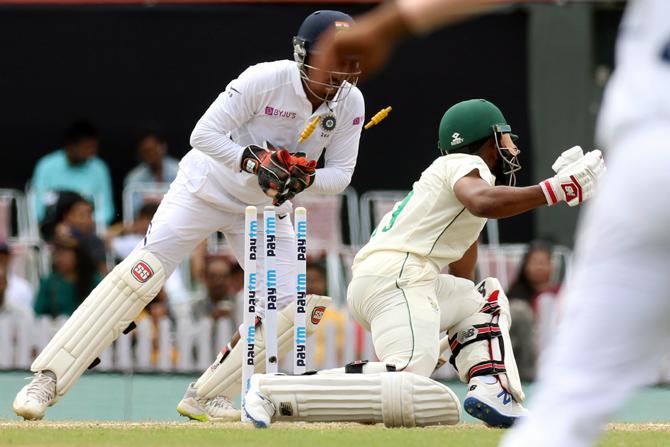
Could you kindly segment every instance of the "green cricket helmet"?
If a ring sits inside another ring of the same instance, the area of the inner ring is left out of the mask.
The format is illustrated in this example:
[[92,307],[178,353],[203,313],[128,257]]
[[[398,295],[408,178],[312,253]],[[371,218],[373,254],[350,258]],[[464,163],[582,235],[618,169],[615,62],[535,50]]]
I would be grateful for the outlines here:
[[498,165],[494,173],[499,180],[504,177],[509,177],[508,184],[513,186],[516,182],[515,172],[521,169],[516,155],[511,155],[510,151],[503,151],[500,145],[500,137],[504,134],[510,134],[512,140],[516,141],[517,136],[511,133],[511,127],[507,122],[499,108],[495,104],[483,99],[472,99],[457,103],[448,109],[442,117],[439,128],[438,148],[443,155],[454,153],[463,153],[476,155],[484,142],[493,136],[500,156]]

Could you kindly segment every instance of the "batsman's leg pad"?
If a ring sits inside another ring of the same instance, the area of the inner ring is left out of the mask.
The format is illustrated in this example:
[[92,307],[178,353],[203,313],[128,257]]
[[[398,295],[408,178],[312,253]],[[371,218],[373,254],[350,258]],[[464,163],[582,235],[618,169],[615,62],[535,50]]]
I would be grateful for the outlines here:
[[483,298],[482,306],[478,312],[457,323],[448,330],[449,344],[452,354],[450,361],[457,370],[461,381],[468,383],[472,377],[484,375],[497,375],[503,386],[510,392],[517,402],[522,402],[525,398],[512,348],[509,332],[511,321],[509,302],[499,281],[495,278],[487,278],[476,286]]
[[276,411],[274,419],[278,421],[338,422],[383,423],[388,427],[408,427],[457,424],[460,420],[460,403],[458,397],[446,386],[429,378],[406,372],[385,372],[370,374],[324,374],[293,376],[264,375],[259,379],[260,391],[275,404]]
[[[207,399],[222,395],[232,398],[241,392],[241,379],[242,351],[244,347],[244,342],[242,338],[231,351],[224,348],[215,361],[203,374],[196,383],[197,397]],[[293,322],[295,305],[293,301],[278,313],[277,324],[277,334],[278,356],[281,358],[292,350],[294,343],[294,327]],[[312,335],[331,301],[331,297],[309,294],[307,298],[306,306],[307,324],[307,336]],[[256,339],[254,359],[256,372],[263,372],[265,363],[265,345],[263,331],[259,326],[256,331]]]
[[318,374],[375,374],[385,372],[395,372],[396,368],[395,365],[382,362],[371,362],[367,360],[359,360],[351,362],[344,367],[322,370],[318,371]]
[[165,276],[162,264],[153,254],[143,248],[132,253],[105,277],[76,310],[34,361],[30,369],[35,372],[47,370],[52,371],[56,376],[56,391],[59,396],[64,395],[79,377],[94,361],[99,354],[106,348],[127,328],[143,309],[159,292],[165,281]]

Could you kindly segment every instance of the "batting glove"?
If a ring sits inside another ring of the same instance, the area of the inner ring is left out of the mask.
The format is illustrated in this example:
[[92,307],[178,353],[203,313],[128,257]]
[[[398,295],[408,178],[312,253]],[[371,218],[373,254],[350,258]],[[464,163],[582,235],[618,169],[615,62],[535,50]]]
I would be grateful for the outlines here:
[[[599,182],[602,176],[606,171],[602,154],[600,150],[595,150],[568,164],[564,164],[557,169],[557,175],[543,181],[539,184],[546,198],[548,205],[553,205],[564,200],[570,206],[575,206],[592,197],[595,193]],[[554,165],[555,167],[561,158],[560,156]],[[566,156],[564,160],[570,158]],[[574,150],[574,147],[568,151]]]

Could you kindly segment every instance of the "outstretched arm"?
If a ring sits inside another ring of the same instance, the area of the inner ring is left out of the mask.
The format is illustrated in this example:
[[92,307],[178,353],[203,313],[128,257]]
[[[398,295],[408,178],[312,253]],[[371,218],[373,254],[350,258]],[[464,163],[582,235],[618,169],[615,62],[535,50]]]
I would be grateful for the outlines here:
[[459,201],[475,216],[497,219],[514,216],[548,204],[543,191],[539,185],[524,187],[492,186],[480,177],[477,170],[474,170],[467,175],[458,180],[454,185],[454,192]]
[[478,170],[474,169],[453,184],[454,193],[460,202],[473,214],[480,217],[493,218],[501,218],[510,217],[546,205],[553,205],[560,202],[565,202],[570,206],[575,206],[592,197],[595,193],[601,177],[606,171],[602,154],[598,149],[583,155],[580,147],[574,147],[561,154],[552,168],[558,173],[554,176],[542,181],[539,185],[523,187],[492,186],[480,177]]

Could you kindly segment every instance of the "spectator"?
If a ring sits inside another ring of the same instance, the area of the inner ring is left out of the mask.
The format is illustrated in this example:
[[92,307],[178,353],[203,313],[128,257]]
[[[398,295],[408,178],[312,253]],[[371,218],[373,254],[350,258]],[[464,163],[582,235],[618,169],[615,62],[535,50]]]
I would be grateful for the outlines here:
[[49,215],[42,226],[42,233],[44,238],[49,241],[56,237],[72,237],[81,243],[83,249],[88,251],[89,256],[95,263],[98,269],[102,274],[106,274],[107,270],[105,243],[95,234],[95,223],[93,217],[93,205],[77,193],[68,191],[61,193],[54,208],[49,211]]
[[235,326],[237,326],[235,307],[235,299],[234,295],[230,295],[230,277],[231,272],[229,263],[223,256],[210,256],[206,258],[204,279],[205,289],[205,296],[201,299],[195,302],[193,309],[193,314],[196,320],[206,317],[210,317],[215,320],[221,318],[229,318],[233,320]]
[[[327,368],[339,365],[344,364],[345,360],[344,355],[344,346],[346,342],[347,318],[347,313],[337,308],[337,304],[331,303],[316,329],[316,332],[313,338],[316,344],[315,354],[314,359],[316,364],[323,365]],[[308,262],[306,271],[307,277],[307,294],[327,295],[327,272],[325,267],[320,263]],[[326,359],[327,351],[326,351],[328,332],[334,334],[335,358]]]
[[5,241],[0,241],[0,268],[5,271],[7,285],[6,286],[6,300],[11,301],[10,305],[18,305],[27,307],[32,310],[34,298],[34,291],[32,285],[25,279],[11,273],[11,251],[9,246]]
[[19,300],[12,296],[12,292],[9,286],[9,276],[6,266],[0,264],[0,315],[9,315],[13,321],[18,321],[29,322],[33,317],[33,312],[31,308]]
[[536,241],[531,243],[521,262],[517,276],[510,289],[509,296],[513,324],[510,333],[515,356],[522,380],[534,380],[538,346],[538,333],[536,325],[537,317],[537,301],[539,296],[549,296],[554,297],[557,292],[558,288],[552,279],[554,269],[552,263],[553,247],[546,241]]
[[[167,155],[167,144],[165,138],[158,130],[152,129],[148,129],[141,133],[136,144],[138,157],[141,161],[140,164],[130,171],[127,175],[124,181],[124,187],[133,186],[144,183],[171,183],[176,177],[178,169],[178,161]],[[133,198],[133,213],[135,214],[147,201],[146,197],[139,195]],[[161,197],[157,197],[155,202],[160,202]]]
[[45,207],[55,203],[57,199],[56,194],[61,191],[74,191],[82,195],[95,204],[96,214],[95,218],[96,222],[110,223],[115,216],[112,192],[111,178],[106,164],[96,156],[98,149],[98,131],[91,123],[84,121],[79,121],[72,124],[66,133],[64,147],[44,156],[37,162],[31,182],[32,191],[35,198],[34,204],[38,220],[41,222],[45,214]]
[[126,228],[121,224],[113,226],[107,234],[106,238],[108,239],[110,247],[115,263],[119,262],[129,255],[138,243],[142,241],[147,232],[152,219],[158,207],[157,203],[147,203],[141,207],[137,216],[130,227]]
[[522,260],[517,277],[510,288],[509,297],[518,300],[522,300],[534,308],[536,299],[541,293],[549,292],[555,294],[558,289],[557,285],[553,282],[553,273],[554,269],[552,261],[553,251],[553,247],[549,242],[543,241],[534,241],[529,246],[528,250]]
[[327,295],[327,278],[326,269],[321,264],[313,263],[308,263],[306,270],[307,278],[307,294]]
[[41,280],[34,308],[37,315],[48,315],[55,317],[62,315],[70,316],[102,278],[89,254],[77,240],[70,236],[63,235],[55,238],[53,242],[53,272]]

